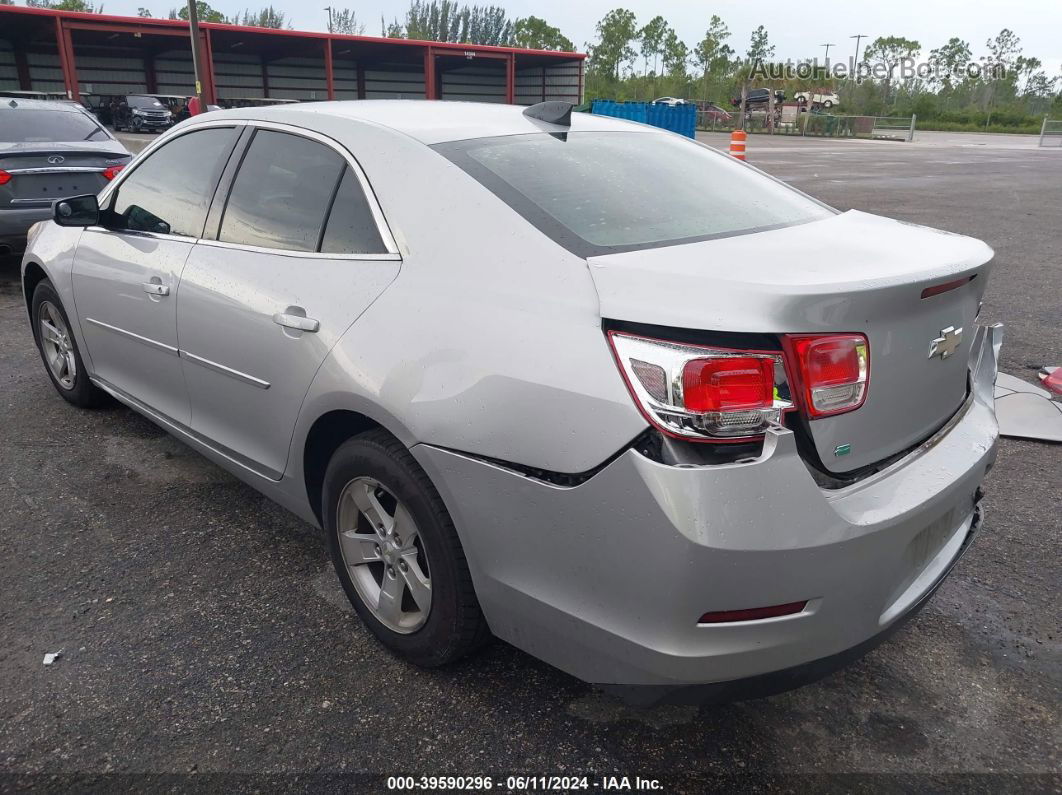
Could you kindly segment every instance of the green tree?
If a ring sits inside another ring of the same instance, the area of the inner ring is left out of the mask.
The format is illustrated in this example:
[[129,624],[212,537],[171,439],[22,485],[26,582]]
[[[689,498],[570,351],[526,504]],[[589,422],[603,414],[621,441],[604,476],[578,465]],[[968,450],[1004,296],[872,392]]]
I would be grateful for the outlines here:
[[381,36],[391,38],[405,38],[405,33],[404,28],[396,19],[390,23],[385,23],[384,17],[381,14]]
[[669,28],[663,44],[663,66],[669,77],[678,83],[683,89],[682,93],[685,93],[685,85],[688,80],[688,66],[690,51],[686,44],[680,40],[674,30]]
[[640,53],[643,58],[643,74],[649,74],[649,58],[653,58],[653,74],[658,73],[658,60],[664,51],[664,45],[667,34],[670,29],[665,19],[658,15],[651,20],[637,32],[637,37],[640,47]]
[[758,60],[765,61],[773,57],[775,50],[775,46],[769,42],[768,34],[763,25],[761,25],[751,34],[749,47],[746,54],[750,67]]
[[564,36],[559,29],[550,25],[543,19],[534,16],[530,16],[525,18],[517,19],[513,26],[514,45],[521,48],[562,51],[568,52],[574,51],[575,47],[571,40]]
[[884,73],[883,81],[883,91],[886,102],[890,101],[893,78],[896,70],[904,60],[915,58],[922,47],[919,42],[898,36],[889,36],[876,38],[866,49],[864,55],[864,62],[879,65]]
[[406,15],[405,36],[412,39],[447,42],[464,42],[484,45],[511,46],[513,42],[513,22],[508,19],[506,10],[499,6],[459,5],[451,0],[413,0]]
[[961,74],[964,67],[972,61],[972,53],[969,43],[954,36],[945,44],[938,48],[931,50],[928,57],[928,62],[934,67],[935,73],[930,85],[950,91],[956,84],[962,82]]
[[343,9],[333,12],[330,20],[331,28],[331,32],[348,35],[363,35],[365,31],[365,24],[358,21],[355,12],[350,9]]
[[137,12],[137,16],[143,18],[148,18],[152,17],[152,12],[148,9],[143,7],[139,7]]
[[713,15],[703,38],[694,48],[693,55],[702,77],[703,98],[707,101],[709,97],[709,75],[714,74],[724,73],[728,70],[733,50],[724,42],[731,36],[728,28],[719,16]]
[[239,24],[251,27],[255,27],[277,29],[282,29],[286,27],[290,29],[291,25],[287,23],[285,12],[279,11],[270,5],[254,13],[249,10],[245,10],[239,20]]
[[[228,21],[222,13],[212,8],[208,3],[203,0],[197,0],[196,5],[197,17],[200,22],[209,22],[224,23]],[[187,5],[183,5],[178,9],[172,9],[169,14],[169,19],[177,19],[188,20],[188,10]]]
[[614,9],[597,23],[596,29],[598,37],[597,44],[587,46],[590,71],[616,82],[620,79],[621,70],[624,65],[629,65],[635,56],[635,51],[631,43],[636,39],[636,18],[634,13],[626,9]]
[[27,0],[27,7],[41,8],[65,11],[71,11],[89,13],[102,13],[104,9],[102,4],[98,7],[84,0]]

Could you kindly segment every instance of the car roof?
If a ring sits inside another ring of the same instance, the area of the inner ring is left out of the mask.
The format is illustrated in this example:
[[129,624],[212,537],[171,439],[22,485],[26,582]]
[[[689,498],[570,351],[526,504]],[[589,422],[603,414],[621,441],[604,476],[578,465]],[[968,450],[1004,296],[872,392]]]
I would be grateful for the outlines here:
[[0,97],[0,109],[5,111],[25,109],[47,110],[69,112],[84,112],[83,106],[70,100],[43,100],[23,98],[16,98]]
[[619,119],[583,113],[572,113],[570,128],[533,119],[523,114],[525,107],[505,104],[426,100],[352,100],[332,102],[318,102],[255,108],[245,108],[210,112],[209,119],[248,119],[281,122],[313,129],[316,116],[328,116],[335,119],[355,121],[388,128],[407,135],[427,145],[459,140],[540,132],[629,131],[653,129]]

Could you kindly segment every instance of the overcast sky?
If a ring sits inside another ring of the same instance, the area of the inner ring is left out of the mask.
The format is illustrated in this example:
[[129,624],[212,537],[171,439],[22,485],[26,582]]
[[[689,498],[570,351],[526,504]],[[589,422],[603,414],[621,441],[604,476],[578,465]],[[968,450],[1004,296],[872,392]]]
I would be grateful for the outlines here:
[[[1039,57],[1049,70],[1049,76],[1058,76],[1062,63],[1062,5],[1059,0],[1011,0],[987,3],[974,0],[816,0],[812,3],[736,0],[628,0],[622,4],[604,0],[465,0],[471,4],[502,4],[513,17],[535,15],[560,28],[581,50],[594,39],[594,24],[613,7],[627,7],[636,13],[640,25],[656,14],[663,15],[691,47],[702,37],[711,14],[720,15],[732,32],[731,47],[744,53],[751,31],[763,23],[780,59],[822,56],[824,42],[835,43],[830,56],[851,57],[854,47],[853,34],[898,35],[917,40],[923,45],[923,55],[955,35],[971,43],[976,57],[984,52],[984,42],[1007,26],[1020,37],[1025,54]],[[324,30],[327,25],[326,5],[345,6],[343,0],[210,0],[211,4],[226,14],[270,3],[287,13],[295,29]],[[403,18],[409,0],[369,0],[348,4],[366,24],[368,35],[380,35],[380,16]],[[175,0],[104,0],[106,13],[135,14],[138,5],[146,5],[157,15],[164,16]]]

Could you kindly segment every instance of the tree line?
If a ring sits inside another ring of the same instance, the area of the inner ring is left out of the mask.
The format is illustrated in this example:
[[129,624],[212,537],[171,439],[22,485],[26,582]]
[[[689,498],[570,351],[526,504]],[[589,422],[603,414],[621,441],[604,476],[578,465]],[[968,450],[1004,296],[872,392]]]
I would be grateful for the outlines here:
[[[976,54],[970,42],[956,37],[926,52],[919,41],[895,35],[874,38],[861,54],[858,68],[872,76],[858,80],[834,78],[824,62],[804,58],[803,76],[750,80],[755,63],[766,64],[762,72],[781,75],[785,70],[771,68],[776,51],[763,24],[753,31],[743,53],[735,51],[730,30],[718,15],[709,17],[704,36],[691,47],[683,42],[665,19],[658,15],[641,25],[632,11],[620,8],[609,11],[596,25],[596,40],[586,44],[587,60],[586,92],[588,97],[647,101],[663,95],[715,102],[726,107],[745,87],[768,87],[782,90],[789,98],[799,91],[833,91],[841,98],[838,112],[859,115],[918,115],[919,127],[927,129],[1018,129],[1037,132],[1043,114],[1062,116],[1062,75],[1047,75],[1039,58],[1024,54],[1019,37],[1007,28],[985,43],[984,50]],[[904,65],[921,62],[928,68],[905,75]],[[980,69],[966,70],[967,64],[976,64]]]
[[[835,78],[821,63],[807,57],[802,76],[777,79],[749,79],[757,62],[772,67],[776,51],[763,24],[752,32],[743,53],[736,50],[729,28],[718,14],[708,17],[703,37],[691,46],[681,39],[664,17],[658,15],[641,24],[633,11],[619,7],[606,13],[595,26],[596,40],[586,43],[586,97],[648,101],[663,95],[727,104],[745,87],[776,87],[791,97],[797,91],[834,91],[841,99],[837,112],[865,115],[918,115],[921,128],[960,129],[1037,128],[1044,113],[1062,117],[1062,75],[1047,75],[1039,58],[1024,53],[1018,34],[1005,28],[977,53],[970,42],[957,37],[927,51],[919,41],[894,35],[876,37],[862,51],[859,65],[872,75],[860,80]],[[380,19],[380,36],[573,52],[576,46],[556,27],[536,16],[511,18],[503,6],[460,3],[455,0],[413,0],[402,18]],[[196,1],[200,20],[272,28],[291,28],[287,15],[271,6],[228,16],[202,0]],[[363,35],[367,25],[350,9],[333,9],[329,21],[332,32]],[[104,9],[86,0],[26,0],[29,6],[101,13]],[[918,61],[932,67],[925,73],[906,73],[903,64]],[[169,11],[169,17],[187,19],[186,5]],[[983,68],[975,73],[963,69],[972,62]],[[139,8],[139,16],[154,16],[148,8]]]

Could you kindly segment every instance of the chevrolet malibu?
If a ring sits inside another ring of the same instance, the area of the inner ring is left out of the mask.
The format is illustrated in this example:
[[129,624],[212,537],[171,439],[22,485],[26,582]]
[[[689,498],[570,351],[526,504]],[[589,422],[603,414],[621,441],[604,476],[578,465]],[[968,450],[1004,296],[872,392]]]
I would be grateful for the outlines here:
[[1002,328],[976,322],[993,251],[977,240],[855,211],[839,212],[727,156],[672,133],[547,103],[527,108],[456,103],[364,101],[223,111],[183,123],[153,144],[100,193],[55,202],[54,218],[34,228],[21,271],[32,331],[57,394],[81,408],[114,398],[140,412],[275,501],[323,529],[339,580],[365,625],[398,656],[427,667],[453,662],[494,636],[636,703],[718,701],[766,694],[814,679],[869,650],[917,611],[965,552],[980,525],[980,486],[995,457],[997,430],[991,397]]

